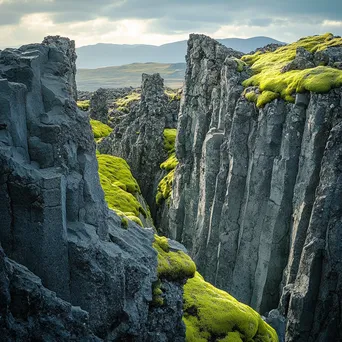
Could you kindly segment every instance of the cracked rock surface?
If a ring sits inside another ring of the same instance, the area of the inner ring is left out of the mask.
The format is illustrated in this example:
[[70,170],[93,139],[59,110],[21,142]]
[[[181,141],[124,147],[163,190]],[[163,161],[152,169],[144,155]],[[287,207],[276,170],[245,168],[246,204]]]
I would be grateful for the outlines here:
[[[342,91],[339,87],[325,94],[309,93],[298,96],[296,105],[276,99],[260,110],[243,96],[242,81],[249,77],[247,67],[240,68],[234,57],[239,59],[239,53],[230,50],[208,37],[201,35],[191,35],[188,46],[184,97],[181,104],[176,149],[179,162],[175,175],[169,218],[169,236],[183,243],[189,250],[203,276],[216,286],[229,292],[239,300],[262,312],[279,307],[281,314],[287,316],[286,341],[293,342],[342,340],[342,249],[341,208],[342,171],[341,167],[342,141]],[[301,69],[311,56],[300,50],[291,68]],[[329,49],[331,61],[342,60],[342,54],[338,55],[339,48]]]

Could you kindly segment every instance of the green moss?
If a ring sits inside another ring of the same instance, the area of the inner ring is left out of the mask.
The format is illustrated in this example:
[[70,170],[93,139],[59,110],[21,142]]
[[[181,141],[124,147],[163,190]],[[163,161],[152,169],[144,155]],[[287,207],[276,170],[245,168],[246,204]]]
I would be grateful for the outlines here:
[[236,58],[233,59],[236,61],[237,65],[237,70],[238,72],[242,72],[244,70],[244,66],[246,66],[246,63],[240,59]]
[[114,103],[117,107],[116,109],[125,113],[126,113],[130,110],[129,109],[130,104],[141,99],[141,94],[134,92],[132,92],[132,93],[122,98],[117,99]]
[[121,217],[121,224],[124,229],[127,229],[128,225],[128,219],[125,217]]
[[[242,83],[245,87],[252,86],[258,86],[262,92],[269,91],[277,94],[285,100],[293,102],[293,94],[308,91],[320,93],[324,93],[334,88],[342,86],[342,71],[334,68],[323,66],[319,66],[302,70],[291,70],[282,74],[281,69],[294,59],[296,55],[296,49],[301,46],[311,52],[321,51],[330,46],[342,46],[342,38],[333,38],[332,34],[327,34],[323,35],[308,37],[302,39],[297,42],[278,48],[276,51],[263,53],[258,52],[253,55],[246,55],[242,57],[243,61],[250,65],[254,75]],[[275,95],[267,92],[260,101],[260,107],[273,99]]]
[[132,174],[129,166],[125,160],[116,156],[106,155],[98,155],[99,173],[109,179],[111,183],[120,187],[125,186],[125,190],[130,193],[133,194],[137,192],[140,193],[140,189],[138,184]]
[[94,137],[97,142],[99,142],[99,139],[101,139],[108,136],[112,131],[112,128],[105,124],[99,121],[95,120],[90,120],[90,123],[93,131]]
[[175,152],[175,143],[177,132],[177,130],[175,129],[165,129],[163,133],[164,137],[164,147],[166,151],[167,151],[169,155]]
[[184,314],[183,319],[186,325],[186,342],[219,340],[217,341],[247,341],[270,342],[277,342],[278,340],[276,332],[262,320],[261,316],[251,308],[246,305],[239,302],[227,293],[216,288],[209,283],[205,282],[202,276],[197,271],[195,277],[188,280],[184,288]]
[[188,255],[181,251],[172,252],[170,249],[167,238],[155,235],[155,240],[152,246],[158,251],[158,277],[176,281],[179,280],[183,280],[188,278],[193,277],[196,271],[196,265]]
[[181,95],[179,91],[177,90],[167,89],[166,91],[165,89],[165,94],[168,96],[169,102],[178,101],[182,100],[181,99]]
[[152,304],[154,306],[159,307],[164,305],[164,300],[162,296],[163,292],[161,288],[161,282],[159,278],[158,281],[154,282],[152,286],[152,297],[153,295]]
[[168,200],[171,194],[175,168],[178,164],[178,162],[175,151],[175,143],[177,131],[176,129],[164,129],[164,148],[168,153],[170,157],[159,166],[163,169],[170,172],[159,182],[158,186],[156,198],[156,202],[159,206],[163,200]]
[[167,200],[170,196],[171,195],[173,182],[175,170],[173,169],[159,182],[157,192],[156,198],[156,202],[159,206],[161,204],[163,200]]
[[88,111],[90,106],[90,100],[84,100],[82,101],[77,101],[77,107],[83,111]]
[[246,99],[250,102],[252,102],[256,103],[258,98],[258,94],[257,94],[253,91],[248,91],[250,92],[246,92],[244,95]]
[[165,161],[160,165],[161,169],[163,169],[167,171],[172,171],[178,164],[179,163],[177,158],[175,154],[175,152],[173,152],[166,161]]
[[108,207],[115,211],[122,219],[122,224],[124,228],[126,225],[126,221],[130,220],[135,222],[141,226],[143,225],[139,217],[141,213],[145,218],[147,214],[139,202],[136,195],[140,193],[140,189],[136,181],[131,173],[130,169],[126,161],[121,158],[109,155],[99,154],[97,156],[99,167],[100,182],[105,194],[105,199],[108,205]]
[[270,102],[279,97],[279,94],[271,91],[265,90],[258,96],[257,101],[256,103],[258,108],[264,107],[266,104]]

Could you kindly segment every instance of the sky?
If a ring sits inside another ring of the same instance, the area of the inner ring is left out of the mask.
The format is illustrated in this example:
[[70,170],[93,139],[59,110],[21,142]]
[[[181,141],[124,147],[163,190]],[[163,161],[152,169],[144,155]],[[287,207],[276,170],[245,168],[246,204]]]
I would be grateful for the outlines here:
[[107,0],[0,0],[0,49],[7,47],[16,47],[24,44],[41,42],[46,35],[57,35],[66,36],[75,40],[77,47],[99,43],[128,44],[150,44],[157,45],[187,39],[190,33],[203,33],[215,38],[228,38],[232,37],[245,38],[257,36],[267,36],[286,42],[292,42],[304,36],[331,32],[336,35],[342,35],[342,0],[259,0],[253,1],[247,0]]

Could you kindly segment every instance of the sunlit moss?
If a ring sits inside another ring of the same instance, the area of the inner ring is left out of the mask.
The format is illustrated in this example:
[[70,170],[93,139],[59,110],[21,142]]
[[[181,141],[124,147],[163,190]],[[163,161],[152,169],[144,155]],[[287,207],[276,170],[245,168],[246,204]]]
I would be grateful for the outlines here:
[[101,139],[108,136],[112,131],[112,128],[105,124],[97,120],[90,120],[90,122],[94,136],[94,137],[97,142]]
[[108,207],[115,211],[122,219],[122,225],[125,227],[128,223],[127,219],[133,221],[142,226],[143,225],[139,217],[140,213],[146,218],[147,214],[136,197],[136,193],[140,193],[140,189],[136,181],[131,173],[130,169],[126,161],[121,158],[109,155],[99,154],[97,156],[99,167],[100,182],[105,194],[105,199],[108,205]]
[[175,151],[175,143],[177,132],[177,131],[178,130],[174,129],[166,128],[168,129],[164,129],[163,136],[164,134],[164,147],[166,151],[167,151],[169,155]]
[[178,164],[178,162],[175,151],[175,142],[177,133],[176,129],[164,129],[164,149],[168,152],[169,158],[160,165],[161,169],[168,171],[168,174],[159,182],[156,197],[156,202],[159,206],[163,200],[167,200],[171,194],[175,168]]
[[113,103],[117,106],[117,110],[124,112],[128,112],[130,104],[141,99],[141,94],[140,94],[136,92],[133,92],[124,97],[118,99]]
[[77,101],[77,107],[83,111],[88,111],[90,106],[90,100],[84,100],[82,101]]
[[170,102],[175,101],[180,101],[181,97],[181,93],[177,90],[167,89],[166,91],[165,89],[165,94],[167,95]]
[[171,251],[166,237],[162,237],[155,235],[153,246],[158,252],[158,268],[157,270],[159,278],[164,278],[170,280],[183,280],[188,278],[193,277],[196,271],[196,265],[188,255],[181,251]]
[[195,277],[188,280],[184,288],[184,314],[183,319],[186,325],[186,342],[211,341],[247,341],[270,342],[278,342],[276,331],[263,321],[260,315],[247,305],[239,302],[233,297],[226,292],[218,289],[204,280],[202,276],[197,271]]
[[162,201],[167,199],[171,196],[173,182],[175,170],[173,169],[159,182],[157,192],[156,198],[156,202],[159,206],[162,202]]
[[328,66],[319,66],[302,70],[293,70],[286,72],[282,72],[282,68],[292,61],[296,56],[296,49],[301,46],[312,53],[323,50],[330,46],[342,46],[342,38],[333,38],[332,34],[327,34],[323,35],[308,37],[302,39],[297,42],[278,48],[276,51],[263,53],[258,52],[253,55],[245,55],[241,59],[249,65],[254,73],[252,77],[243,82],[244,87],[253,86],[258,86],[261,92],[269,91],[273,93],[267,93],[259,95],[259,106],[263,106],[268,102],[276,98],[274,93],[286,100],[293,102],[293,94],[308,91],[320,93],[324,93],[334,88],[342,86],[342,71]]

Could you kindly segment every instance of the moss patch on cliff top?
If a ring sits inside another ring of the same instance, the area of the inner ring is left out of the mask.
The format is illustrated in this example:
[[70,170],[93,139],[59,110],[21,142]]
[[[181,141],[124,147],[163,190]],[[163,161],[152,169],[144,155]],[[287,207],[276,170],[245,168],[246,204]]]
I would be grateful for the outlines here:
[[[276,51],[263,53],[258,52],[252,55],[246,55],[242,57],[243,61],[250,65],[254,75],[243,82],[244,87],[253,86],[258,86],[262,92],[269,91],[277,94],[285,100],[293,102],[292,94],[308,91],[320,93],[324,93],[336,87],[342,86],[342,70],[326,66],[319,66],[302,70],[293,70],[281,73],[281,69],[296,58],[296,49],[301,46],[312,53],[325,50],[327,47],[336,46],[342,46],[342,38],[333,38],[332,34],[328,33],[323,35],[307,37],[296,42],[277,49]],[[274,95],[268,97],[269,93],[259,101],[259,106],[263,106],[274,98]]]
[[159,182],[156,197],[156,202],[159,206],[163,200],[167,200],[170,196],[172,191],[172,186],[174,177],[175,169],[178,164],[178,162],[175,151],[175,143],[177,131],[176,129],[164,129],[164,149],[168,152],[169,158],[160,165],[161,169],[168,171],[168,174]]
[[97,140],[97,142],[101,139],[108,136],[112,131],[112,128],[105,124],[99,121],[95,120],[90,120],[90,122],[94,136],[96,142]]
[[140,213],[145,217],[147,214],[137,199],[135,195],[140,192],[139,185],[131,173],[129,166],[125,160],[121,158],[109,155],[99,154],[97,156],[99,167],[100,182],[105,194],[105,199],[108,205],[108,207],[115,211],[117,214],[123,218],[123,224],[127,225],[126,219],[131,220],[142,226],[142,223],[139,217]]
[[247,305],[241,303],[224,291],[219,290],[209,283],[206,282],[200,274],[196,272],[195,277],[188,280],[184,288],[184,314],[183,319],[186,325],[186,342],[229,341],[239,341],[278,342],[276,331],[263,321],[260,315]]

